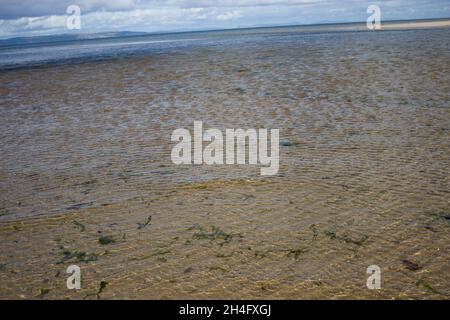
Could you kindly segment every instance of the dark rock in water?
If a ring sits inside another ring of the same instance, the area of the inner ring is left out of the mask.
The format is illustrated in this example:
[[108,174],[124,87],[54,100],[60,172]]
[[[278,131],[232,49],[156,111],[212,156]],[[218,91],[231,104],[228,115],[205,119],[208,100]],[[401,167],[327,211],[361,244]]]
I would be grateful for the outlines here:
[[418,271],[418,270],[422,269],[422,267],[415,263],[408,260],[402,260],[402,262],[408,270],[414,271]]
[[293,146],[293,143],[289,141],[285,140],[287,141],[281,141],[280,145],[283,146]]

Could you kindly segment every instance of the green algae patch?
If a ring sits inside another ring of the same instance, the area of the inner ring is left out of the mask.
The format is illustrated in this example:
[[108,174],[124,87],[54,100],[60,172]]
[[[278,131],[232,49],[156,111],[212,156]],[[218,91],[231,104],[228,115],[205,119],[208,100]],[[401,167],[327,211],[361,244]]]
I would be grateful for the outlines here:
[[72,251],[67,250],[63,251],[63,257],[59,262],[58,260],[57,264],[61,264],[67,262],[83,262],[87,263],[90,262],[95,261],[98,259],[98,255],[94,253],[88,253],[84,251]]
[[103,236],[99,238],[98,242],[102,245],[107,245],[113,243],[117,242],[116,241],[115,239],[110,236]]

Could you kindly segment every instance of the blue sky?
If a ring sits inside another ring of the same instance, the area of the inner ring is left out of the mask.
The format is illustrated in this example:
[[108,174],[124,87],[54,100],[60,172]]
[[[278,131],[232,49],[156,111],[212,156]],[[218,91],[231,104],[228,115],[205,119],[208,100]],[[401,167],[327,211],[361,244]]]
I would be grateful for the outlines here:
[[81,30],[75,31],[86,33],[112,31],[138,31],[155,32],[197,30],[275,25],[304,24],[365,21],[368,15],[365,11],[370,4],[380,5],[382,20],[442,18],[450,17],[450,0],[384,0],[376,1],[354,0],[196,0],[185,0],[0,0],[0,38],[8,37],[53,34],[73,32],[66,28],[66,10],[69,5],[78,5],[81,9]]

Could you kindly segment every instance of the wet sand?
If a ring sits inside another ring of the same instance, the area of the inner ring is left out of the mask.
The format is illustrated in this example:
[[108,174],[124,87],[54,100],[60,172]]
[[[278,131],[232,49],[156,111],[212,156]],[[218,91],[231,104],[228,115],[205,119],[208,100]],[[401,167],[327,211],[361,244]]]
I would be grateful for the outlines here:
[[[364,299],[448,299],[450,295],[450,238],[449,173],[450,161],[450,78],[449,29],[423,31],[279,36],[273,39],[191,49],[182,52],[82,64],[17,70],[0,73],[1,148],[0,299],[77,299],[141,298],[166,299],[183,298]],[[280,128],[280,140],[291,142],[280,147],[280,173],[274,177],[260,177],[258,166],[174,166],[170,161],[170,133],[177,128],[192,128],[193,120],[204,121],[206,127],[229,128]],[[73,263],[82,267],[82,290],[66,290],[66,268]],[[374,264],[382,268],[382,290],[366,289],[367,267]]]
[[[2,247],[1,298],[67,298],[86,299],[109,298],[194,299],[201,298],[342,299],[416,299],[449,298],[448,264],[449,252],[447,202],[442,199],[443,190],[424,185],[417,187],[414,175],[406,178],[412,187],[399,189],[395,178],[376,186],[365,178],[369,173],[345,172],[336,177],[316,177],[288,184],[279,179],[258,181],[244,180],[189,185],[153,196],[50,218],[3,223],[1,227]],[[65,270],[69,264],[78,264],[82,270],[82,290],[76,292],[65,289]],[[369,290],[365,287],[367,266],[378,264],[382,270],[382,291]],[[377,175],[397,176],[392,167]],[[101,245],[99,239],[106,236],[116,242]],[[108,283],[102,293],[97,296],[102,280]],[[139,229],[139,223],[144,224],[151,215],[151,224]]]
[[385,30],[397,30],[404,29],[402,30],[411,29],[432,28],[439,28],[450,27],[450,20],[441,20],[437,21],[430,21],[408,22],[401,22],[393,23],[389,22],[385,23],[382,23],[382,29]]

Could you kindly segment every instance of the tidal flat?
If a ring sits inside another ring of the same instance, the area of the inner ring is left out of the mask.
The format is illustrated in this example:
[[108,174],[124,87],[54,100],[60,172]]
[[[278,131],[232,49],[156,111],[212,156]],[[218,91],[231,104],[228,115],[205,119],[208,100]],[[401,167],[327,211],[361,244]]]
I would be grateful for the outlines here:
[[[450,208],[449,204],[450,132],[450,29],[367,32],[297,32],[292,27],[244,34],[230,33],[207,35],[195,42],[145,44],[150,50],[106,59],[52,63],[0,71],[0,299],[320,299],[448,299],[450,295]],[[170,161],[172,131],[192,126],[194,120],[215,128],[275,128],[280,130],[280,162],[277,176],[259,176],[259,166],[239,165],[229,166],[175,165]],[[74,264],[81,268],[81,290],[66,289],[67,267]],[[367,290],[367,266],[380,266],[382,290]]]

